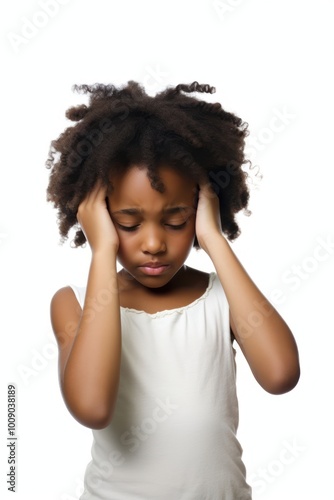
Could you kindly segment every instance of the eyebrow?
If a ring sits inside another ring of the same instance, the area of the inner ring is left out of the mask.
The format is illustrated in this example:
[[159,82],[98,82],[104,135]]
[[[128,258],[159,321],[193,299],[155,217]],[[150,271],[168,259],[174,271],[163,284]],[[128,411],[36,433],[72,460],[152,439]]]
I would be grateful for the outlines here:
[[[182,213],[186,212],[193,209],[192,207],[184,206],[174,206],[176,207],[171,207],[163,209],[163,213],[168,215]],[[140,215],[142,214],[142,210],[137,208],[126,208],[113,212],[112,211],[112,215],[118,214],[133,215]]]

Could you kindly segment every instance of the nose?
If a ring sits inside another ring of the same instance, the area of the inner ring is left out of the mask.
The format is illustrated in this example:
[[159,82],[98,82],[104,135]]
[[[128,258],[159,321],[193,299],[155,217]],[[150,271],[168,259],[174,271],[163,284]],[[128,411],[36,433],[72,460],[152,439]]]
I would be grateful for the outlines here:
[[158,227],[151,225],[146,228],[142,235],[143,236],[142,245],[142,251],[145,253],[154,255],[155,254],[164,253],[166,250],[166,243],[163,228]]

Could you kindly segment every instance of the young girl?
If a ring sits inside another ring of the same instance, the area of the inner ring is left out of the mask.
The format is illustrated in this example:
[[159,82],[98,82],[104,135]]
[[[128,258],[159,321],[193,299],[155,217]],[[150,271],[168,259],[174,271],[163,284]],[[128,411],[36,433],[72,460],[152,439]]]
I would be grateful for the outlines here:
[[[64,241],[72,227],[76,226],[75,246],[88,242],[91,249],[91,263],[86,287],[67,286],[56,292],[51,302],[51,320],[59,348],[60,384],[64,400],[70,412],[81,424],[93,429],[92,459],[86,470],[83,500],[249,500],[251,495],[242,458],[242,449],[236,437],[238,422],[234,340],[239,344],[258,383],[271,394],[282,394],[294,388],[299,378],[298,352],[294,338],[288,326],[256,286],[237,259],[228,242],[240,234],[234,215],[247,207],[249,194],[246,182],[244,148],[247,126],[240,118],[224,110],[219,103],[212,104],[184,94],[194,92],[214,92],[215,88],[196,83],[168,88],[154,97],[148,96],[137,82],[131,81],[120,89],[112,85],[75,86],[76,90],[91,94],[89,104],[70,108],[66,116],[77,123],[52,142],[47,165],[52,168],[47,197],[58,210],[60,233]],[[217,272],[207,273],[188,267],[185,262],[193,246],[203,249],[211,259]]]

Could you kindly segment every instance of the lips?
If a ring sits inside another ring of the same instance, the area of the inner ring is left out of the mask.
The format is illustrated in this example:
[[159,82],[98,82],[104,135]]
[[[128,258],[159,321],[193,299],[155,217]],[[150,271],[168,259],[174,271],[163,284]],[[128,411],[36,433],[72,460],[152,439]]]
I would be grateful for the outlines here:
[[168,265],[161,262],[155,261],[149,261],[151,262],[147,262],[141,265],[140,267],[145,267],[156,268],[164,266],[166,266]]
[[147,275],[159,275],[163,273],[167,270],[169,266],[170,265],[159,262],[148,262],[139,266],[142,272]]

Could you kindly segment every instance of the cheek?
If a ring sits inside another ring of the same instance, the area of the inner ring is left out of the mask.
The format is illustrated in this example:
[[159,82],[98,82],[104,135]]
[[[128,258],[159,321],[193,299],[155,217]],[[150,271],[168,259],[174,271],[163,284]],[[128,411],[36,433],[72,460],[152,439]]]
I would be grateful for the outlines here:
[[117,233],[119,238],[119,245],[118,256],[121,257],[128,257],[130,256],[134,249],[134,240],[130,238],[127,234],[117,229]]
[[196,234],[195,223],[196,220],[194,216],[191,219],[188,230],[187,235],[188,239],[193,241],[195,237]]
[[175,253],[188,253],[190,248],[192,248],[195,237],[195,228],[190,226],[185,233],[183,233],[182,237],[175,238],[175,239],[171,246],[174,249]]

